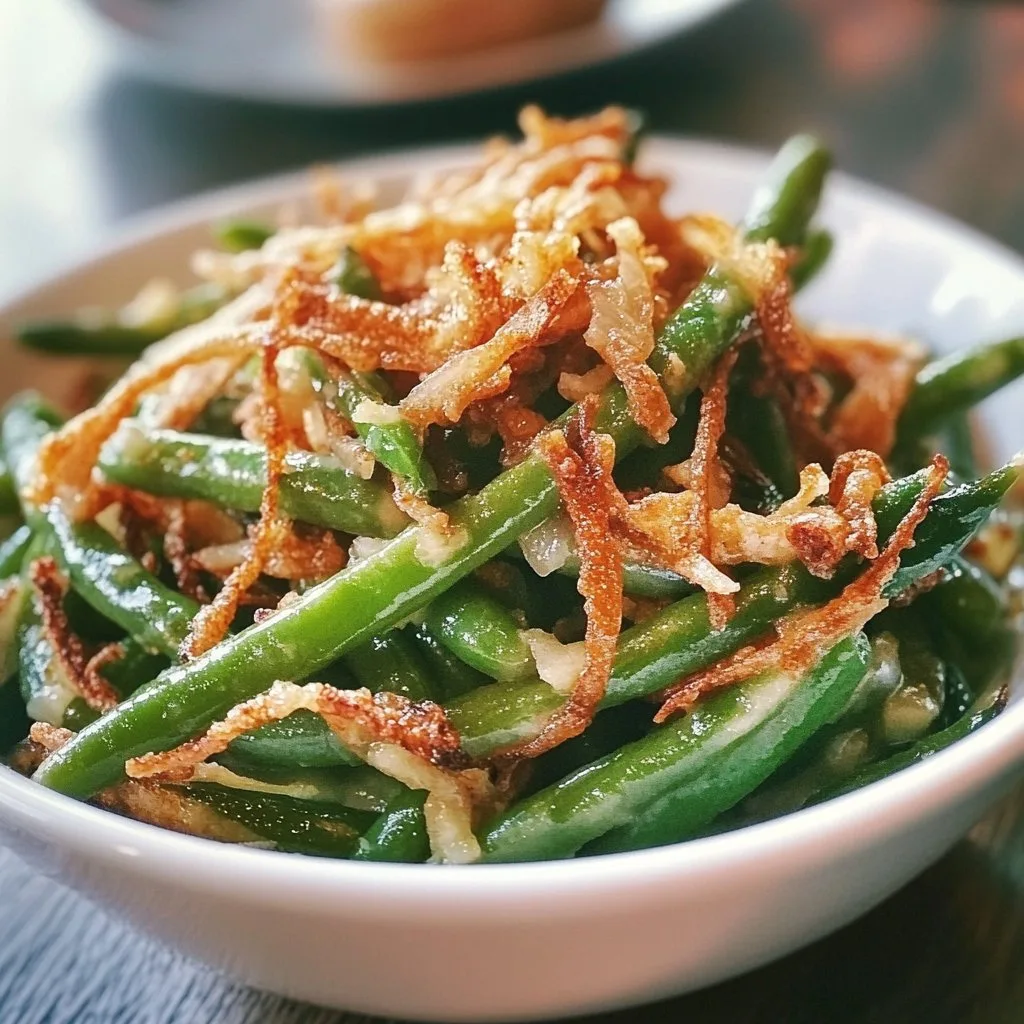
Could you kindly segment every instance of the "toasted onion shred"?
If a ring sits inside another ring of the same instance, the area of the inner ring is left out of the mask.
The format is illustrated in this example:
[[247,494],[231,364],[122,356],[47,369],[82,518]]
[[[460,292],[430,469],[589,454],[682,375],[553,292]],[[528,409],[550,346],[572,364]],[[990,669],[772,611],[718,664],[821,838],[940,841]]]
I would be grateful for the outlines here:
[[654,348],[653,298],[652,275],[663,266],[661,260],[652,268],[646,265],[642,249],[644,241],[638,225],[632,218],[622,218],[608,225],[607,230],[617,249],[617,275],[611,280],[593,280],[586,285],[592,311],[590,323],[584,335],[587,344],[596,350],[625,388],[632,417],[659,443],[667,442],[669,429],[675,422],[667,397],[656,375],[647,362]]
[[473,814],[492,805],[495,797],[483,770],[465,766],[458,735],[439,706],[428,701],[414,703],[395,693],[372,694],[367,690],[340,690],[323,683],[298,684],[277,682],[269,691],[233,708],[224,719],[210,727],[205,734],[170,751],[146,754],[126,762],[128,778],[187,783],[195,774],[195,767],[225,750],[236,737],[304,709],[321,716],[344,745],[368,763],[412,787],[429,790],[427,805],[428,829],[434,855],[439,861],[460,863],[478,859],[480,849],[473,835]]
[[556,429],[540,437],[539,448],[552,472],[573,527],[580,564],[579,588],[587,617],[584,666],[564,705],[553,713],[536,737],[501,752],[501,760],[533,758],[586,730],[606,690],[613,663],[617,636],[621,627],[623,574],[621,548],[610,529],[615,502],[611,472],[614,461],[614,444],[608,436],[594,432],[592,426],[593,402],[584,402],[566,433]]
[[938,454],[933,460],[924,488],[909,511],[900,522],[882,551],[853,582],[847,585],[837,597],[823,605],[790,614],[777,622],[775,639],[745,647],[709,668],[694,674],[664,691],[662,704],[654,721],[661,722],[691,706],[698,698],[711,691],[754,676],[775,665],[796,674],[806,671],[838,641],[862,628],[866,622],[885,608],[889,602],[881,593],[898,569],[901,552],[913,544],[913,533],[926,515],[933,499],[940,491],[949,469],[947,460]]

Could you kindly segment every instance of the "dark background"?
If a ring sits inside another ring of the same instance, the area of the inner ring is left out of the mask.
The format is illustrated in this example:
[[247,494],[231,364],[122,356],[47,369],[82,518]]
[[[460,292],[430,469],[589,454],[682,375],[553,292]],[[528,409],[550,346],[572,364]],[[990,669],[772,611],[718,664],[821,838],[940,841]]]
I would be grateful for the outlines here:
[[[696,32],[634,59],[566,78],[426,106],[355,111],[309,111],[243,104],[172,91],[131,79],[90,18],[67,0],[0,0],[0,293],[7,293],[85,250],[107,230],[135,212],[211,186],[345,155],[512,130],[516,108],[529,99],[565,115],[617,101],[644,108],[658,131],[724,138],[771,147],[793,130],[812,129],[833,144],[840,167],[936,206],[1024,250],[1024,7],[1008,4],[917,2],[913,0],[747,0]],[[848,929],[775,965],[708,991],[601,1020],[749,1024],[869,1022],[873,1024],[1016,1024],[1024,1019],[1024,793],[1023,788],[993,812],[945,859],[889,902]],[[130,1021],[235,1024],[355,1020],[232,985],[135,934],[0,851],[0,1022],[6,1024]]]

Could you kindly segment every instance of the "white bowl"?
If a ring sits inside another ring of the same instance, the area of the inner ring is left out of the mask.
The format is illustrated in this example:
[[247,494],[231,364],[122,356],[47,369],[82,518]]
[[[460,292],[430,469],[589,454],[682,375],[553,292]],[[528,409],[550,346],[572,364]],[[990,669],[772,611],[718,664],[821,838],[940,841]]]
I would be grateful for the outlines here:
[[[8,842],[33,865],[60,878],[184,951],[259,987],[339,1008],[407,1018],[477,1021],[555,1016],[641,1002],[709,984],[783,954],[847,922],[899,887],[945,851],[1010,784],[1024,760],[1024,700],[1013,700],[1003,715],[954,747],[886,781],[812,809],[741,831],[661,849],[568,862],[447,868],[334,862],[216,844],[163,831],[74,802],[0,769],[0,825]],[[915,332],[942,349],[1024,331],[1024,263],[1016,256],[941,216],[839,177],[830,186],[821,218],[839,237],[831,266],[801,300],[806,311],[844,323]],[[84,264],[5,306],[0,321],[67,310],[83,302],[116,303],[154,272],[181,269],[212,216],[270,207],[303,194],[307,179],[295,176],[236,189],[175,207]],[[765,158],[704,143],[654,140],[644,160],[677,180],[674,207],[740,214]],[[465,150],[394,156],[354,166],[396,188],[409,168],[459,163]],[[1021,389],[990,403],[990,426],[1000,456],[1024,441]],[[8,352],[4,389],[34,384],[58,391],[66,377],[60,366]]]

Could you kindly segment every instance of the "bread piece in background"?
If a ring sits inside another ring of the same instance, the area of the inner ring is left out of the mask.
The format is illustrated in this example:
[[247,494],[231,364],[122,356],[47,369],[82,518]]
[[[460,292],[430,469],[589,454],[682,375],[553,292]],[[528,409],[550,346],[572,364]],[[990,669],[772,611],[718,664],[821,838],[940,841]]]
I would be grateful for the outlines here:
[[339,51],[356,57],[381,61],[414,61],[471,52],[569,29],[597,19],[607,0],[317,0],[317,6]]

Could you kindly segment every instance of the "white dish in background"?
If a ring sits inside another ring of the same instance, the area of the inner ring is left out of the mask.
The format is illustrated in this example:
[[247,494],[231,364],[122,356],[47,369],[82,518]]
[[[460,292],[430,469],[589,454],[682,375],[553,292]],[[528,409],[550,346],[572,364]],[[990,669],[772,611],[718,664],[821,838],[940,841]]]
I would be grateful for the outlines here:
[[[741,831],[661,849],[567,862],[446,868],[337,862],[228,846],[173,834],[71,801],[0,768],[0,832],[29,861],[177,947],[254,985],[326,1005],[387,1016],[454,1021],[540,1018],[641,1002],[709,984],[784,954],[840,926],[888,895],[941,855],[1008,788],[1024,761],[1024,687],[1019,677],[1005,714],[953,747],[885,781],[812,809]],[[800,299],[804,312],[852,325],[918,333],[942,350],[1024,330],[1024,260],[947,218],[838,175],[830,185],[820,218],[839,238],[830,266]],[[207,196],[149,218],[99,255],[0,308],[0,329],[25,316],[66,311],[85,302],[115,305],[155,272],[181,272],[189,251],[207,241],[206,223],[215,216],[270,209],[303,195],[308,179],[298,174]],[[669,206],[740,216],[765,160],[762,156],[712,144],[654,139],[644,149],[643,162],[677,180]],[[347,165],[397,188],[409,169],[462,163],[465,149],[399,155]],[[1021,386],[988,403],[988,424],[998,455],[1008,455],[1024,442]],[[5,391],[31,384],[60,390],[59,366],[15,351],[6,354]]]
[[361,61],[332,53],[305,0],[85,0],[124,43],[136,71],[151,78],[216,94],[245,99],[314,105],[351,107],[439,98],[527,81],[590,66],[639,52],[699,24],[738,0],[611,0],[601,18],[594,23],[563,32],[464,55],[398,64]]

